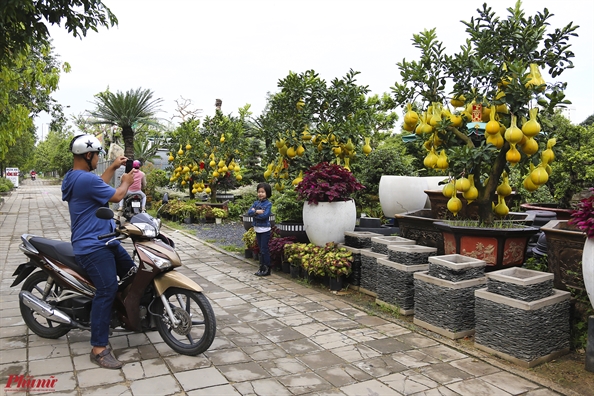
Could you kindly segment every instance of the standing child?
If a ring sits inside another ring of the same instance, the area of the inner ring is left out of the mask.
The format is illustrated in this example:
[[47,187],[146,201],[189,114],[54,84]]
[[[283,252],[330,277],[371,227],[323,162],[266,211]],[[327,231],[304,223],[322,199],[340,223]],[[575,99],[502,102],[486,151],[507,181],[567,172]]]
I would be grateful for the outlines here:
[[270,239],[271,229],[270,218],[272,204],[268,199],[271,195],[271,186],[267,183],[259,183],[257,186],[257,196],[258,198],[247,212],[248,216],[253,216],[253,225],[256,236],[257,243],[260,251],[260,270],[254,274],[258,276],[269,276],[271,271],[270,266],[270,255],[268,245]]

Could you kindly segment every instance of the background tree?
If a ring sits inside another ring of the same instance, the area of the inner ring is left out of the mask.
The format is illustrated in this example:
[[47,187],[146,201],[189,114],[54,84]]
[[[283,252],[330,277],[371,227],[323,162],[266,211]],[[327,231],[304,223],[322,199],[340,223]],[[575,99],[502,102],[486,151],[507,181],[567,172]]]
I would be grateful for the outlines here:
[[0,2],[0,25],[2,29],[0,36],[0,67],[4,67],[18,59],[21,54],[28,52],[30,47],[49,46],[50,35],[47,26],[51,24],[63,24],[66,29],[76,37],[86,36],[88,30],[97,31],[98,26],[110,27],[117,24],[117,19],[101,0],[56,0],[52,1],[40,0],[9,0]]
[[60,65],[52,54],[50,46],[34,45],[27,51],[15,55],[10,66],[0,66],[0,113],[0,162],[6,156],[9,149],[14,146],[18,138],[29,130],[34,128],[33,119],[42,111],[51,111],[53,101],[50,95],[57,89],[61,70],[69,72],[69,64]]
[[594,124],[594,114],[592,114],[583,121],[580,125],[585,126],[590,126],[590,125]]
[[25,173],[35,168],[34,158],[32,154],[35,153],[35,132],[33,128],[30,128],[18,137],[13,145],[7,151],[4,159],[0,160],[0,168],[3,173],[6,167],[16,167]]
[[314,164],[324,161],[342,164],[349,169],[350,162],[359,156],[371,152],[370,138],[375,134],[391,130],[398,116],[391,111],[395,106],[394,101],[386,94],[381,98],[376,95],[368,97],[369,87],[356,84],[356,77],[359,73],[351,70],[341,79],[336,78],[329,83],[321,79],[315,71],[310,70],[300,74],[292,73],[277,83],[281,90],[270,98],[269,109],[259,120],[266,142],[274,142],[276,150],[271,154],[272,158],[264,175],[275,183],[275,189],[281,191],[293,182],[298,183],[301,173]]
[[115,94],[107,90],[96,95],[94,100],[95,110],[89,112],[90,116],[94,119],[89,122],[92,124],[116,126],[120,128],[124,142],[124,155],[129,158],[134,158],[134,141],[135,129],[142,125],[158,128],[160,125],[155,115],[160,111],[160,105],[163,99],[153,99],[153,92],[148,89],[139,88],[135,90],[130,90],[125,93],[119,91]]
[[44,141],[40,142],[36,148],[34,158],[34,169],[38,172],[42,172],[46,174],[51,173],[55,173],[60,177],[64,176],[67,171],[72,167],[72,155],[70,151],[70,142],[74,135],[69,129],[61,130],[50,129]]
[[143,164],[159,157],[158,152],[162,145],[161,139],[159,135],[152,135],[153,137],[148,133],[142,133],[137,135],[134,141],[134,158],[138,160]]
[[594,125],[574,125],[565,117],[558,112],[543,120],[547,130],[558,140],[555,148],[556,156],[555,160],[551,165],[552,171],[547,184],[551,194],[562,208],[572,208],[574,195],[594,186]]

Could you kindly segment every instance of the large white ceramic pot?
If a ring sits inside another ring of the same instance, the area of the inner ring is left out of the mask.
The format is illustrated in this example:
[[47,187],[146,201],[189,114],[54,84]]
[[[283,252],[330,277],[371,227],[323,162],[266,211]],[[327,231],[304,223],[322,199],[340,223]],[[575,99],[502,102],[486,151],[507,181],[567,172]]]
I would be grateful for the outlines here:
[[431,190],[440,189],[439,182],[445,179],[445,177],[439,176],[418,177],[410,176],[403,176],[383,175],[380,180],[379,187],[379,199],[384,215],[389,218],[393,218],[398,214],[420,210],[430,206],[427,195],[424,191]]
[[345,243],[344,231],[354,231],[356,223],[356,208],[354,200],[349,201],[327,202],[320,202],[316,205],[311,205],[305,201],[303,208],[303,222],[305,231],[310,242],[323,247],[327,242]]
[[582,268],[585,287],[589,298],[592,305],[594,308],[594,238],[588,238],[585,243],[584,246],[582,258]]

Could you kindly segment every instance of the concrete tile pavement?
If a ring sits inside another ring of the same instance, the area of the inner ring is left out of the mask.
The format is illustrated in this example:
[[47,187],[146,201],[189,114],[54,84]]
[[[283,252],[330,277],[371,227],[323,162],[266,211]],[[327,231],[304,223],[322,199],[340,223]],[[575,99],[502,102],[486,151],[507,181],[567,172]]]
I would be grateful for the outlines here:
[[[37,379],[56,379],[54,395],[294,395],[465,395],[515,395],[546,396],[575,393],[538,378],[510,364],[503,364],[485,354],[464,350],[448,340],[413,330],[415,326],[393,319],[374,316],[334,295],[318,291],[278,275],[262,278],[253,276],[255,264],[219,250],[185,233],[165,230],[173,238],[184,265],[180,271],[196,281],[204,288],[217,317],[217,337],[207,353],[193,357],[178,355],[164,343],[157,332],[144,333],[116,333],[109,339],[117,357],[125,363],[121,370],[102,370],[88,360],[90,332],[73,330],[56,341],[40,338],[27,329],[20,315],[17,288],[11,288],[13,270],[26,258],[18,249],[21,234],[30,233],[67,241],[70,236],[67,204],[61,201],[60,186],[45,184],[39,179],[34,182],[28,181],[11,194],[0,209],[0,384],[5,387],[13,375],[28,375]],[[5,393],[18,394],[13,383],[11,389],[5,388]]]

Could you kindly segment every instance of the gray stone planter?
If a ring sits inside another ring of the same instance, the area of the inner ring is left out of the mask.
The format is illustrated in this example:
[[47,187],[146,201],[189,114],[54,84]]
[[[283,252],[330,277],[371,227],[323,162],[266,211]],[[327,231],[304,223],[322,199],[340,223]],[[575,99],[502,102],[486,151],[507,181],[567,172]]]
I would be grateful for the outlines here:
[[527,368],[555,359],[569,351],[570,326],[569,322],[570,308],[570,293],[553,288],[553,274],[519,268],[512,268],[488,273],[487,288],[475,291],[475,310],[476,322],[475,347]]
[[426,271],[428,268],[428,264],[410,265],[405,265],[393,262],[383,258],[377,258],[377,291],[376,304],[396,309],[403,315],[410,315],[414,314],[414,298],[415,294],[413,274],[420,271]]
[[411,244],[413,245],[392,245],[388,246],[388,260],[405,265],[412,265],[425,264],[429,263],[429,257],[437,255],[437,248]]
[[372,238],[381,236],[381,234],[371,232],[363,231],[358,231],[347,231],[344,233],[345,237],[345,241],[344,244],[349,247],[360,249],[364,249],[371,248],[372,244]]
[[482,260],[456,254],[429,257],[429,271],[414,273],[415,301],[415,314],[414,323],[422,327],[452,339],[462,338],[473,334],[475,330],[475,320],[474,291],[484,287],[487,280],[484,274],[486,262]]
[[361,276],[359,288],[360,291],[373,297],[377,297],[377,259],[385,259],[387,256],[377,253],[375,253],[367,249],[360,250],[361,256]]
[[373,252],[388,255],[388,247],[391,246],[410,245],[414,245],[417,243],[413,240],[404,238],[397,236],[377,236],[371,239],[371,249]]

